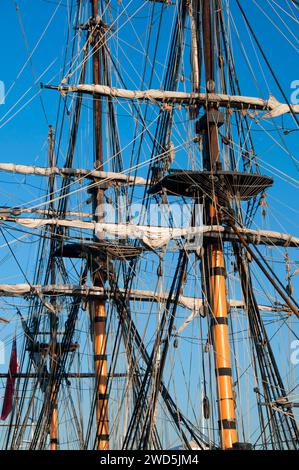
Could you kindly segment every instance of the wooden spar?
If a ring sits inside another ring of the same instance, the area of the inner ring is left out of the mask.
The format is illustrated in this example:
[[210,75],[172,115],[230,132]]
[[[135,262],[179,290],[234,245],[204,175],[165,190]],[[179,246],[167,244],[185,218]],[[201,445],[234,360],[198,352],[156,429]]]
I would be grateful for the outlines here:
[[[57,364],[57,327],[56,298],[52,296],[50,302],[53,307],[53,310],[49,312],[50,318],[51,342],[50,364],[51,376],[50,385],[51,389],[50,398],[50,414],[51,412],[49,429],[50,435],[50,450],[55,452],[58,448],[58,406],[57,395],[55,389],[55,382],[54,377],[56,376]],[[55,249],[54,226],[51,226],[50,237],[50,280],[51,284],[55,284],[56,280],[56,273],[54,253]],[[49,141],[48,162],[50,167],[54,167],[54,147],[52,126],[49,126],[48,143]],[[53,173],[49,179],[49,194],[50,198],[49,207],[50,212],[54,210],[54,205],[52,199],[52,194],[54,194],[54,189],[55,177]]]
[[[107,347],[106,320],[105,301],[100,299],[93,302],[93,310],[92,314],[94,341],[94,362],[96,377],[96,444],[98,450],[109,450],[109,434],[108,411],[107,380]],[[103,171],[103,153],[102,130],[102,101],[94,97],[93,103],[94,121],[94,143],[95,165],[96,169]],[[102,42],[101,37],[102,33],[101,26],[99,25],[95,29],[91,38],[92,53],[93,61],[93,79],[95,84],[98,85],[101,79],[101,55],[102,51],[101,44]],[[103,189],[99,188],[93,192],[93,202],[95,218],[97,224],[103,222],[104,204],[104,193]],[[92,264],[91,268],[94,285],[100,287],[104,287],[104,279],[105,273],[103,267],[99,270],[97,266]],[[99,7],[98,0],[92,0],[92,16],[95,22],[99,16]]]
[[190,1],[187,6],[189,11],[190,22],[191,36],[191,59],[192,81],[192,86],[193,92],[198,92],[200,85],[200,69],[198,45],[198,31],[196,18],[197,16],[197,12],[194,12],[194,5],[192,1]]
[[[225,449],[231,449],[238,440],[237,433],[230,353],[228,322],[228,305],[226,295],[226,274],[223,250],[221,240],[206,242],[204,258],[208,282],[207,295],[210,309],[213,349],[214,347],[215,369],[217,388],[219,424],[221,447]],[[202,17],[203,39],[206,87],[207,94],[213,93],[215,88],[214,77],[214,53],[211,4],[215,4],[209,0],[203,0],[202,9]],[[208,113],[218,111],[210,102],[207,111],[207,120],[204,139],[203,165],[209,170],[214,170],[219,161],[218,127],[215,121],[209,122]],[[206,224],[213,224],[218,220],[217,199],[215,195],[211,194],[212,202],[207,201],[205,205]]]
[[[41,228],[45,226],[59,226],[92,231],[97,230],[98,224],[93,221],[84,221],[76,219],[61,219],[53,217],[48,219],[44,218],[14,217],[10,217],[10,208],[3,208],[0,212],[0,221],[18,224],[31,229]],[[299,237],[295,237],[290,234],[264,230],[259,230],[244,228],[238,228],[239,231],[247,242],[256,245],[291,247],[299,248]],[[204,225],[200,227],[181,228],[169,229],[170,238],[187,237],[202,234],[204,239],[228,241],[232,241],[237,242],[239,239],[231,228],[216,225]],[[118,232],[122,238],[137,238],[137,230],[140,234],[142,230],[155,234],[160,230],[163,233],[164,228],[155,226],[139,226],[132,224],[120,224],[107,223],[101,224],[101,228],[105,233],[116,236]],[[11,214],[15,211],[22,211],[23,209],[11,208]],[[186,246],[187,250],[192,252],[192,246]],[[89,216],[91,214],[82,214],[82,217]],[[195,244],[193,250],[198,248]],[[24,208],[25,213],[28,210]]]
[[50,177],[54,175],[65,177],[66,176],[71,176],[79,178],[96,179],[103,180],[109,183],[118,183],[140,185],[146,185],[147,180],[141,177],[135,177],[128,176],[122,173],[83,169],[65,168],[60,168],[55,166],[41,167],[8,163],[0,163],[0,171],[4,171],[9,172],[30,175],[45,176]]
[[[17,208],[17,207],[0,206],[0,220],[5,212],[7,213],[11,213],[13,215],[19,215],[24,213],[31,214],[47,215],[51,217],[52,216],[57,216],[57,211],[54,209],[53,211],[49,209],[34,209],[21,207]],[[91,218],[92,214],[88,212],[83,212],[67,211],[63,214],[68,217],[71,216],[82,218]]]
[[[42,295],[49,297],[53,296],[59,298],[60,296],[65,297],[73,297],[81,296],[85,299],[93,299],[99,297],[106,300],[113,299],[115,294],[114,290],[105,289],[100,287],[90,286],[91,287],[76,285],[40,285],[18,284],[0,284],[0,297],[6,296],[9,297],[18,297]],[[148,290],[131,289],[129,293],[124,289],[119,289],[119,293],[126,294],[130,301],[147,302],[153,302],[162,303],[167,301],[169,297],[169,292],[156,292]],[[186,320],[191,321],[195,315],[204,315],[202,298],[187,296],[182,294],[177,299],[178,305],[188,310],[194,311],[191,316]],[[267,305],[259,305],[259,310],[270,312],[286,312],[290,314],[291,310],[284,305],[275,306]],[[228,302],[230,308],[244,309],[246,306],[243,300],[229,299]],[[0,318],[0,321],[8,322],[6,319]],[[176,299],[173,297],[170,301],[171,303]]]
[[90,84],[83,84],[74,86],[59,86],[45,85],[44,88],[60,91],[62,94],[73,93],[91,94],[95,96],[106,96],[112,98],[147,101],[162,103],[164,102],[169,103],[192,104],[196,104],[218,108],[222,107],[234,110],[246,110],[248,109],[267,112],[262,117],[263,119],[277,117],[291,112],[299,115],[299,105],[296,104],[292,105],[281,103],[272,95],[267,99],[263,99],[255,97],[222,94],[218,94],[214,92],[208,93],[194,93],[156,90],[152,89],[146,90],[130,90],[110,87],[105,85]]
[[2,214],[2,218],[0,214],[0,220],[3,222],[11,222],[16,223],[25,227],[32,229],[41,228],[45,226],[57,226],[73,228],[88,230],[96,230],[96,223],[93,221],[84,221],[75,219],[43,218],[33,218],[27,217],[21,218],[11,217],[7,217]]

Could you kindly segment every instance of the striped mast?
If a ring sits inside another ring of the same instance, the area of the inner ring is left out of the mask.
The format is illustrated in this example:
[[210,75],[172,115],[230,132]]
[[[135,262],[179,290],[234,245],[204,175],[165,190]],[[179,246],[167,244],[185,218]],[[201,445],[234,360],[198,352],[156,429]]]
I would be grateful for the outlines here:
[[[204,286],[208,303],[211,323],[211,334],[214,351],[218,406],[218,417],[221,446],[224,449],[232,448],[234,443],[238,441],[237,435],[234,397],[232,379],[228,323],[228,307],[226,287],[226,271],[222,244],[220,240],[206,241],[204,249],[204,267],[206,274],[207,286]],[[221,168],[218,135],[218,126],[221,121],[221,114],[209,102],[205,117],[201,120],[203,137],[203,165],[206,170],[214,171]],[[216,8],[215,1],[202,0],[202,25],[203,47],[205,70],[205,85],[207,94],[215,92],[215,74],[213,20],[213,13]],[[217,208],[217,197],[211,193],[205,203],[205,225],[212,225],[219,222],[219,214]]]
[[[108,405],[107,388],[107,347],[105,300],[96,300],[92,302],[92,310],[91,321],[93,322],[94,352],[95,383],[96,389],[96,446],[97,450],[109,450],[109,444]],[[93,70],[93,81],[96,86],[101,83],[102,26],[99,14],[99,5],[98,0],[91,0],[92,6],[92,16],[91,21],[92,35],[91,39]],[[94,150],[95,166],[96,170],[103,171],[103,151],[102,128],[102,100],[94,96],[93,101],[94,127]],[[93,208],[95,221],[99,223],[103,222],[104,189],[96,188],[93,192]],[[91,264],[93,283],[95,287],[104,287],[105,278],[104,263],[100,267],[94,263]]]
[[[50,399],[51,403],[50,432],[50,450],[54,451],[58,450],[58,405],[57,394],[55,388],[55,380],[57,368],[57,334],[58,320],[56,310],[56,301],[55,297],[51,297],[51,304],[54,310],[50,312],[51,351],[51,358],[50,362],[51,374],[51,392]],[[56,280],[56,271],[54,254],[55,248],[55,241],[54,226],[51,226],[50,231],[50,252],[51,256],[50,263],[50,283],[55,286]],[[54,147],[53,149],[54,139],[52,126],[49,126],[48,137],[49,146],[48,149],[48,159],[49,167],[54,167]],[[53,213],[54,208],[53,199],[55,176],[51,175],[49,178],[49,212]]]

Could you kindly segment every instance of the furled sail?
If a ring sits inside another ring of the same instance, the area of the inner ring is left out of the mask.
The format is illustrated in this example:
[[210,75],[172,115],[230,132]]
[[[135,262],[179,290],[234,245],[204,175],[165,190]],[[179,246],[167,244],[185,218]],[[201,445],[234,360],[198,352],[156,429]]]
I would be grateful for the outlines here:
[[[75,219],[12,217],[5,217],[1,219],[6,222],[13,222],[31,229],[36,229],[51,225],[84,230],[93,230],[98,238],[102,239],[104,235],[117,238],[126,238],[139,239],[148,247],[155,249],[167,246],[171,239],[184,239],[185,243],[184,248],[189,251],[199,251],[202,245],[202,236],[216,238],[223,237],[224,240],[230,240],[234,238],[234,234],[231,228],[218,225],[189,227],[182,228],[170,227],[145,226],[133,224],[98,223],[94,221],[89,222]],[[266,230],[243,228],[238,229],[247,239],[251,243],[258,245],[260,244],[272,246],[299,247],[299,237],[295,237],[290,234]]]
[[114,181],[128,184],[141,185],[147,184],[144,178],[136,176],[128,176],[124,173],[108,172],[96,170],[67,168],[51,167],[44,167],[25,165],[10,163],[0,163],[0,171],[3,171],[28,175],[47,176],[51,176],[55,175],[60,176],[71,176],[80,178],[84,178],[105,180],[110,182]]
[[280,116],[287,113],[292,113],[299,114],[299,104],[294,104],[290,105],[285,103],[280,103],[272,94],[268,99],[264,99],[253,97],[222,94],[211,93],[207,94],[203,93],[194,93],[156,90],[152,89],[146,90],[130,90],[110,87],[105,85],[82,84],[74,86],[53,86],[47,85],[46,88],[55,89],[59,90],[62,94],[75,92],[84,93],[134,100],[145,100],[153,102],[161,102],[166,101],[185,103],[196,102],[201,104],[212,103],[217,106],[235,109],[251,109],[267,111],[262,118],[271,118]]

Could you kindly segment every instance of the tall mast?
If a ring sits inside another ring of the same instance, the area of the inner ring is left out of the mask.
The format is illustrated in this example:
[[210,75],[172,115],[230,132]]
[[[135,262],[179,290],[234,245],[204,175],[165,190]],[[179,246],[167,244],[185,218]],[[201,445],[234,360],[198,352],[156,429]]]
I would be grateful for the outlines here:
[[[109,444],[108,404],[107,389],[107,351],[106,318],[105,301],[101,300],[95,300],[93,304],[91,319],[93,322],[94,346],[94,358],[96,393],[96,446],[98,450],[109,450]],[[98,0],[91,0],[92,6],[92,22],[91,27],[93,32],[91,41],[93,62],[93,81],[95,85],[100,84],[101,80],[101,36],[102,32],[101,23],[99,16],[99,9]],[[95,166],[97,170],[103,170],[102,120],[102,100],[95,96],[93,102],[94,124],[94,144]],[[104,189],[96,189],[93,193],[94,217],[97,222],[103,222],[103,215],[104,193]],[[96,287],[103,287],[105,279],[104,266],[102,265],[100,269],[96,264],[92,263],[91,267],[92,271],[93,282]]]
[[[58,449],[58,410],[57,395],[55,392],[55,378],[57,367],[57,318],[56,313],[52,312],[50,314],[51,350],[51,360],[50,364],[51,374],[51,403],[50,434],[50,450],[54,451]],[[56,282],[55,267],[55,259],[53,255],[55,248],[54,230],[55,230],[54,226],[51,227],[50,250],[50,283],[54,286]],[[48,135],[48,159],[49,167],[54,167],[53,131],[52,126],[49,126]],[[53,198],[55,176],[51,175],[49,179],[49,196],[50,200],[49,205],[49,210],[52,214],[54,206],[52,200]],[[55,297],[51,297],[51,302],[55,312],[56,302]]]
[[[206,242],[204,260],[208,287],[206,293],[211,315],[211,329],[215,360],[215,370],[217,387],[219,426],[222,449],[232,448],[234,443],[237,442],[236,420],[232,379],[228,325],[228,304],[226,294],[226,274],[222,241]],[[219,156],[218,126],[221,122],[221,113],[209,105],[202,121],[204,136],[203,167],[207,170],[214,171],[220,167]],[[212,26],[213,15],[210,8],[215,8],[215,1],[203,0],[202,5],[202,24],[206,90],[208,94],[215,91],[214,50],[214,44]],[[217,197],[211,193],[209,200],[205,204],[205,225],[211,225],[218,222],[219,218],[217,207]]]

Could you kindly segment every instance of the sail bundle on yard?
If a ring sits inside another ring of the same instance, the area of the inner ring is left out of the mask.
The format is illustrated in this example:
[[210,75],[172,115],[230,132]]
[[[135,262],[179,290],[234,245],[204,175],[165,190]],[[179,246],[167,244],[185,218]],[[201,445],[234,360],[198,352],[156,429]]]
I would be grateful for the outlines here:
[[196,247],[200,246],[202,242],[203,227],[189,227],[183,228],[167,227],[145,226],[130,224],[97,224],[95,233],[99,239],[103,233],[113,237],[139,239],[147,246],[152,249],[157,249],[168,245],[169,242],[174,239],[184,239],[191,242],[196,236]]
[[223,107],[242,110],[251,109],[265,111],[269,111],[261,117],[266,118],[277,117],[289,113],[299,113],[299,104],[291,105],[279,102],[274,96],[270,95],[268,99],[264,99],[253,97],[211,93],[207,94],[203,93],[194,93],[156,90],[152,89],[146,90],[131,90],[114,88],[102,85],[93,85],[83,84],[75,86],[54,86],[46,85],[45,87],[51,89],[56,89],[64,93],[72,93],[76,92],[81,93],[93,94],[101,96],[106,96],[132,100],[144,100],[154,102],[171,102],[186,103],[197,102],[202,105],[210,104],[216,107]]
[[[92,221],[84,221],[76,219],[39,218],[0,216],[0,220],[15,223],[31,229],[38,229],[47,226],[55,226],[86,230],[93,230],[101,240],[104,234],[111,237],[141,239],[144,244],[152,248],[158,248],[167,245],[171,239],[175,239],[184,238],[186,243],[183,248],[194,251],[200,250],[202,243],[202,237],[217,239],[221,238],[225,241],[234,241],[236,237],[233,231],[230,227],[226,227],[219,225],[208,225],[192,226],[183,228],[171,227],[143,226],[135,224],[127,224],[99,223]],[[246,238],[247,242],[257,245],[262,245],[292,247],[299,247],[299,238],[290,234],[267,230],[255,229],[245,227],[241,227],[237,230]]]

